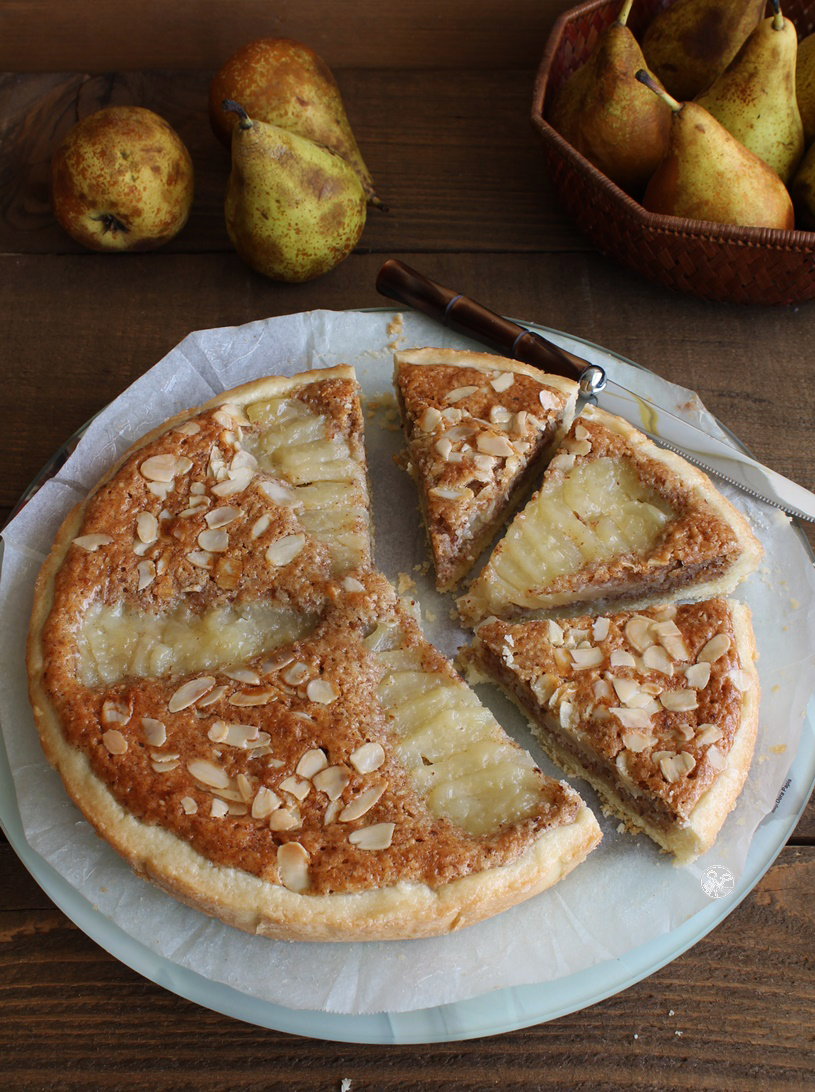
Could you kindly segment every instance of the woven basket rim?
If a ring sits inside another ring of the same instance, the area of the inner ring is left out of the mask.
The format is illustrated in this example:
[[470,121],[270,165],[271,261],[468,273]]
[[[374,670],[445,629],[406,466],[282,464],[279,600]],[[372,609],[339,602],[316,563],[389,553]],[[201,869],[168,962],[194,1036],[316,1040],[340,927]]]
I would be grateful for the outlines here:
[[815,252],[815,232],[731,225],[672,216],[650,212],[601,172],[551,126],[544,116],[544,104],[552,64],[567,26],[577,18],[618,4],[618,0],[587,0],[561,13],[552,27],[534,82],[531,121],[539,136],[553,145],[561,155],[568,159],[573,167],[624,209],[627,216],[650,233],[678,237],[687,237],[738,245],[744,247],[793,252]]

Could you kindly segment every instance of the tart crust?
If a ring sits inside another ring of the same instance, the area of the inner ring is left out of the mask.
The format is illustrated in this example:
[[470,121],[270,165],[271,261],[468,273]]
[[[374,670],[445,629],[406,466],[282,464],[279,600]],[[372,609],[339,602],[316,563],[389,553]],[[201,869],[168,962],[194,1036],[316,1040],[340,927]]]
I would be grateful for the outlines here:
[[435,569],[437,590],[447,592],[458,584],[515,509],[525,499],[566,432],[573,418],[578,388],[575,382],[507,358],[481,353],[429,348],[395,353],[394,384],[402,416],[406,445],[406,467],[415,480]]
[[[281,939],[348,940],[404,938],[448,932],[498,912],[552,885],[580,862],[601,838],[596,821],[574,790],[539,773],[523,750],[509,740],[440,654],[430,646],[384,577],[371,569],[366,478],[357,389],[351,368],[337,368],[245,385],[170,421],[134,445],[85,502],[69,513],[38,579],[28,645],[29,694],[44,750],[81,812],[135,869],[176,897],[239,928]],[[194,662],[179,672],[170,660],[139,659],[129,631],[174,609],[185,603],[184,625],[194,628],[208,610],[247,612],[260,600],[308,621],[304,632],[237,650],[229,662]],[[112,630],[124,618],[125,637],[109,656],[106,643],[82,641],[103,610]],[[344,509],[332,503],[324,474],[353,501]],[[296,453],[315,443],[317,471]],[[336,527],[334,511],[344,512],[348,526]],[[316,494],[324,507],[308,508]]]

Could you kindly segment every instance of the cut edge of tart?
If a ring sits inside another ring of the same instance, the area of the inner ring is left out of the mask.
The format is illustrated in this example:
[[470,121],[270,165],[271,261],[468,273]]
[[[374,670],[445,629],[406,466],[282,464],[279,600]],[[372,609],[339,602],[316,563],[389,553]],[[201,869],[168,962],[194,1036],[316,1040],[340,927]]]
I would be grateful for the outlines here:
[[454,589],[519,504],[525,499],[545,464],[557,448],[573,418],[578,390],[576,383],[513,360],[490,354],[424,347],[395,353],[394,385],[400,409],[406,445],[406,467],[415,481],[435,569],[437,591],[444,592]]
[[719,598],[708,601],[568,619],[544,619],[512,623],[489,618],[477,628],[472,646],[460,652],[460,661],[470,681],[495,683],[519,708],[550,759],[569,774],[587,780],[599,794],[606,812],[618,816],[632,833],[643,832],[684,866],[711,848],[728,814],[735,806],[750,769],[757,732],[760,690],[755,664],[756,648],[748,607],[736,601]]
[[[352,369],[339,368],[247,384],[164,424],[134,445],[85,501],[68,515],[38,579],[28,644],[29,693],[44,751],[87,820],[135,869],[174,896],[243,930],[281,939],[338,940],[396,939],[445,933],[493,915],[549,887],[582,861],[602,837],[596,820],[573,789],[542,774],[432,646],[383,576],[370,568],[367,490],[359,404]],[[331,492],[339,482],[355,503],[338,509]],[[265,603],[282,613],[266,635]],[[336,527],[337,510],[352,520],[347,535]]]
[[758,566],[763,552],[746,519],[712,484],[707,476],[672,451],[662,449],[622,418],[588,406],[575,420],[563,444],[547,468],[542,486],[515,519],[458,605],[464,624],[473,626],[490,615],[507,618],[555,612],[567,614],[587,610],[600,610],[609,604],[638,607],[685,598],[705,598],[728,593]]

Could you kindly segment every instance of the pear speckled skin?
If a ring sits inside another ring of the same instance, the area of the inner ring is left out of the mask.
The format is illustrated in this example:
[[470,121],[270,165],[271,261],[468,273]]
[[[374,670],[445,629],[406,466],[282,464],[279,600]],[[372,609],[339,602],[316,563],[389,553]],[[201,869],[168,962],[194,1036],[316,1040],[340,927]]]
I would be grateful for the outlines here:
[[815,231],[815,143],[808,151],[803,160],[790,185],[790,190],[794,205],[799,227],[809,231]]
[[238,119],[235,114],[221,109],[224,99],[239,101],[251,118],[275,125],[326,146],[343,156],[358,173],[369,199],[374,197],[374,185],[350,126],[335,79],[321,57],[304,44],[286,38],[265,38],[248,43],[229,58],[213,78],[210,89],[210,121],[216,136],[228,148]]
[[809,35],[799,42],[796,67],[796,96],[804,130],[805,141],[807,148],[815,142],[815,33]]
[[791,199],[777,172],[728,133],[704,108],[693,102],[687,102],[675,111],[669,150],[647,186],[642,205],[651,212],[716,223],[790,230],[795,225]]
[[661,81],[668,92],[679,100],[691,99],[707,89],[732,60],[746,38],[763,17],[767,0],[678,0],[652,20],[642,40],[642,49],[648,67]]
[[778,14],[762,21],[749,36],[731,63],[710,88],[695,99],[738,140],[774,168],[785,182],[789,181],[804,153],[804,132],[796,97],[795,79],[798,35],[791,21]]
[[193,166],[185,145],[167,122],[153,112],[138,106],[107,107],[86,117],[72,127],[53,155],[51,175],[52,207],[57,220],[72,238],[89,248],[101,251],[153,250],[170,241],[186,223],[192,202],[194,185]]
[[351,253],[362,232],[366,219],[366,196],[358,174],[341,156],[318,144],[276,126],[244,117],[235,127],[232,140],[232,167],[225,203],[226,228],[239,255],[256,271],[279,281],[303,282],[329,271]]
[[671,109],[635,80],[634,73],[644,65],[642,52],[626,23],[632,0],[627,0],[618,18],[604,33],[588,61],[573,73],[561,87],[548,114],[549,123],[575,148],[609,178],[627,192],[639,196],[666,151],[671,125]]

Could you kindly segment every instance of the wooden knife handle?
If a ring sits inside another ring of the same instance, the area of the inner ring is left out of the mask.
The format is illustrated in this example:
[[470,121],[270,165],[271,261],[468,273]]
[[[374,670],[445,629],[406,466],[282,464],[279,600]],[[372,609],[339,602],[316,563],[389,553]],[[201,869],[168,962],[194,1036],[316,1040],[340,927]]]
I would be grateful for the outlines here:
[[539,335],[499,315],[473,300],[435,282],[398,260],[390,258],[381,268],[376,281],[376,288],[382,295],[408,305],[460,333],[482,343],[505,356],[578,381],[586,370],[595,366],[555,345]]

